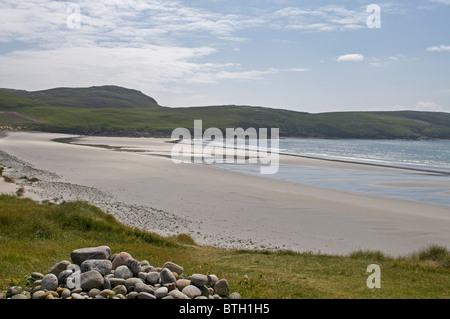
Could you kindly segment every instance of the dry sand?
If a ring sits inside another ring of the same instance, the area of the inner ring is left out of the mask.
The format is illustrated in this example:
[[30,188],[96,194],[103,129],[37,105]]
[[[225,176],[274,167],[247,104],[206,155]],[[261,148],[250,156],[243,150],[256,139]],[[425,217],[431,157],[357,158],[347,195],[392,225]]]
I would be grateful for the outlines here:
[[[287,249],[334,254],[345,254],[358,249],[380,250],[393,255],[406,254],[432,243],[450,247],[450,208],[432,205],[355,194],[226,171],[199,164],[176,164],[167,158],[173,145],[161,139],[86,137],[76,143],[118,146],[122,150],[79,145],[72,145],[53,142],[54,138],[68,136],[60,134],[15,132],[0,140],[0,164],[11,167],[6,172],[17,179],[22,176],[37,177],[41,181],[34,183],[20,180],[19,185],[25,187],[27,196],[36,200],[86,200],[104,209],[126,224],[166,235],[182,233],[190,233],[198,243],[231,248],[252,248]],[[293,165],[368,170],[386,172],[395,169],[286,156],[281,156],[281,162]],[[0,193],[11,191],[4,188],[5,184],[0,182]]]

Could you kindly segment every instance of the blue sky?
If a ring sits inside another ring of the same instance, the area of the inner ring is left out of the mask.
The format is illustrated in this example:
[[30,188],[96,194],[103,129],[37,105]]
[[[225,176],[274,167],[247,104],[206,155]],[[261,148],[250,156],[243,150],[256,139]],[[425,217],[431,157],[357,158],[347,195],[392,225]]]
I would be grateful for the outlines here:
[[[117,85],[140,90],[166,106],[189,106],[235,104],[281,108],[314,113],[335,111],[398,110],[406,109],[450,112],[450,0],[370,1],[212,0],[207,1],[195,0],[100,0],[96,1],[2,0],[0,4],[0,87],[30,90],[38,90],[56,87],[86,87],[96,85]],[[380,10],[380,28],[368,28],[373,12],[366,9],[374,3]]]

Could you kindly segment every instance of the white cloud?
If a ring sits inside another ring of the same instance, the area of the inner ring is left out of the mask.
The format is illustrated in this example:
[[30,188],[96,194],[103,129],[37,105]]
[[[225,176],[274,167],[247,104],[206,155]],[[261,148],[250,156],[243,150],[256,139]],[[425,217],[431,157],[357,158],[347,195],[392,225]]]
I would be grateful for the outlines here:
[[431,0],[429,1],[443,4],[450,5],[450,0]]
[[337,62],[362,62],[364,59],[364,55],[360,54],[347,54],[345,55],[341,55],[343,56],[338,57]]
[[450,45],[442,45],[438,46],[435,46],[427,48],[427,51],[432,52],[439,52],[450,51]]
[[436,103],[432,102],[428,102],[420,101],[416,103],[415,110],[421,111],[436,112],[440,112],[444,111],[444,108],[440,105]]

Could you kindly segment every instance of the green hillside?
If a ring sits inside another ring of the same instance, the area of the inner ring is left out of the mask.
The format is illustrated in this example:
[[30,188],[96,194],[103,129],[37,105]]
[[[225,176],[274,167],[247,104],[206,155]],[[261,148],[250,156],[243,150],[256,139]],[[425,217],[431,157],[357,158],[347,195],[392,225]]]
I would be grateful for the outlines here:
[[353,138],[382,139],[450,139],[450,113],[404,111],[400,112],[344,112],[313,114],[277,109],[247,106],[217,106],[170,108],[161,106],[152,98],[145,95],[141,92],[114,86],[86,88],[60,88],[35,92],[0,89],[0,124],[25,129],[78,134],[129,136],[169,136],[175,128],[182,127],[193,129],[194,120],[203,120],[203,128],[216,127],[221,129],[241,127],[245,129],[250,127],[261,128],[280,128],[280,136],[289,137]]

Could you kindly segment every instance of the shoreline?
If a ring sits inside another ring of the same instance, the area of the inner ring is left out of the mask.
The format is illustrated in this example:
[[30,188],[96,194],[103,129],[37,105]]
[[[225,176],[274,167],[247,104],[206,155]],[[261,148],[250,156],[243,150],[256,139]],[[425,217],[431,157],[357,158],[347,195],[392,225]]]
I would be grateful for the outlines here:
[[[39,196],[50,195],[67,196],[71,192],[76,192],[67,198],[84,198],[112,214],[122,223],[165,235],[184,233],[192,234],[197,243],[228,248],[277,249],[338,254],[344,254],[360,249],[380,250],[388,254],[403,254],[433,243],[450,246],[450,209],[444,207],[349,193],[229,172],[203,165],[185,164],[176,165],[168,159],[135,152],[118,152],[110,149],[57,143],[49,141],[55,137],[68,137],[63,134],[35,133],[13,133],[0,141],[1,149],[21,160],[32,168],[55,174],[47,177],[42,172],[32,171],[37,175],[42,174],[40,181],[27,186],[26,197],[40,188],[46,188]],[[304,158],[300,159],[282,156],[282,161],[293,162],[297,165],[308,165],[358,168],[362,170],[390,171],[394,168],[373,167],[339,162],[331,163]],[[126,146],[138,149],[143,140],[126,138],[120,140],[108,138],[86,137],[85,142],[89,144],[94,141],[103,145],[113,145],[120,141]],[[172,145],[164,143],[164,139],[146,139],[144,144],[154,150],[151,154],[166,154]]]

